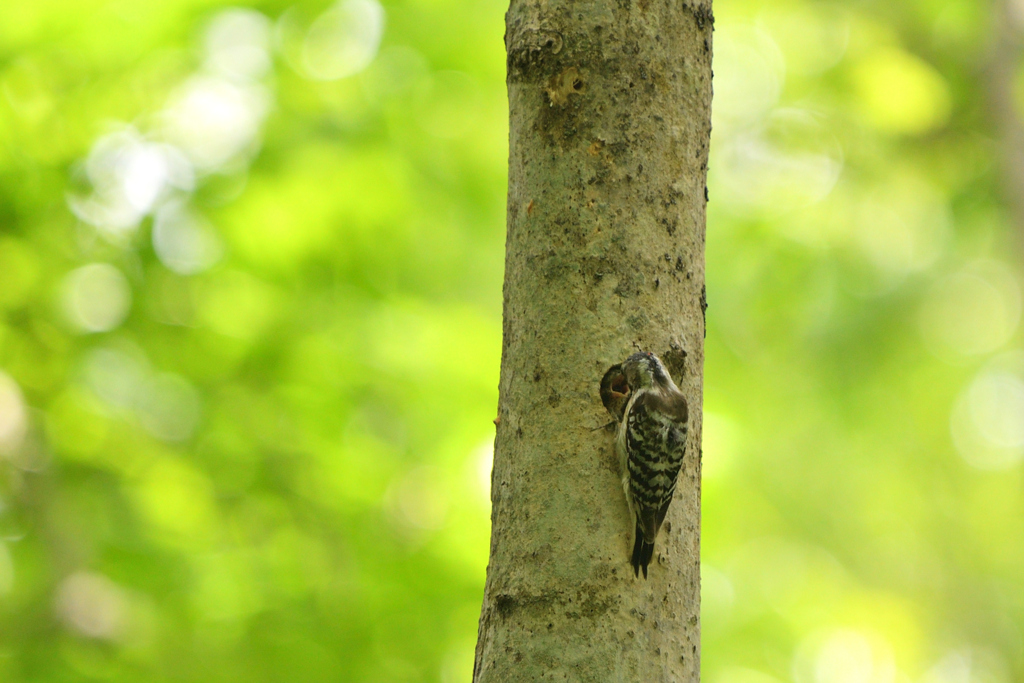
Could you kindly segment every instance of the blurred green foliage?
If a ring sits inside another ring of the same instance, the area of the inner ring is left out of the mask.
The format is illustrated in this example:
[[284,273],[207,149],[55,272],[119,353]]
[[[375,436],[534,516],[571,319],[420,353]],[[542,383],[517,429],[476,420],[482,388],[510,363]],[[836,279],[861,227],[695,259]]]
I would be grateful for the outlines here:
[[[466,681],[469,677],[488,547],[488,475],[500,349],[506,143],[502,4],[423,0],[226,4],[213,0],[36,2],[0,7],[0,681]],[[997,10],[966,0],[869,3],[722,1],[716,5],[714,134],[710,180],[703,563],[703,672],[710,683],[1006,682],[1024,677],[1024,365],[1017,227],[1001,198],[1005,150],[990,107]]]

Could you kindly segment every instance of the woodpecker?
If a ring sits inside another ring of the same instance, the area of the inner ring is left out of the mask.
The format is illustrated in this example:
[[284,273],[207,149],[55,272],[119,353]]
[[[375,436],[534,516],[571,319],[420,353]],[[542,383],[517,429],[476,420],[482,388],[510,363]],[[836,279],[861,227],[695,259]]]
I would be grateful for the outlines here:
[[635,523],[635,539],[631,563],[637,578],[642,569],[645,579],[653,553],[655,538],[670,505],[685,452],[688,433],[688,410],[685,398],[658,357],[650,352],[638,352],[609,370],[602,382],[602,399],[610,413],[619,420],[616,437],[616,449],[620,458],[623,486],[629,508]]

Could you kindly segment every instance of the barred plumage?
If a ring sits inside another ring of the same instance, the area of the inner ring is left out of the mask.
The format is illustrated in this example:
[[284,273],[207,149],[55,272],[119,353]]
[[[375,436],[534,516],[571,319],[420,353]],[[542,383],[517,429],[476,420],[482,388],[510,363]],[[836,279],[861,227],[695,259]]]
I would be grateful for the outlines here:
[[[628,399],[622,412],[617,434],[616,445],[620,458],[623,486],[629,507],[635,522],[635,540],[631,563],[637,577],[642,569],[646,579],[656,536],[663,522],[674,493],[677,477],[683,462],[688,432],[688,412],[685,399],[658,358],[653,353],[636,353],[616,368],[628,386]],[[612,406],[608,406],[613,415],[618,417]]]

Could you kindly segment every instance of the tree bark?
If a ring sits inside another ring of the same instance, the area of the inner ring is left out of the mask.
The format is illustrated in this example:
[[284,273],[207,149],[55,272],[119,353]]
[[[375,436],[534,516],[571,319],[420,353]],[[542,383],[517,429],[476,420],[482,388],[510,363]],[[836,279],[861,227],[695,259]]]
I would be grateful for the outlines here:
[[1003,192],[1013,226],[1016,230],[1015,237],[1018,245],[1024,244],[1024,123],[1015,91],[1022,55],[1024,51],[1024,7],[1012,0],[1001,0],[993,5],[993,48],[987,70],[988,100],[993,117],[1001,155]]
[[[699,676],[699,592],[700,481],[706,176],[710,131],[712,14],[710,0],[671,3],[660,0],[596,0],[588,4],[559,0],[513,0],[505,21],[510,112],[510,150],[502,365],[492,485],[492,539],[473,681],[697,681]],[[606,368],[625,359],[637,347],[661,355],[690,405],[690,438],[675,497],[657,542],[649,580],[635,578],[629,563],[634,528],[623,493],[612,431],[597,390]]]

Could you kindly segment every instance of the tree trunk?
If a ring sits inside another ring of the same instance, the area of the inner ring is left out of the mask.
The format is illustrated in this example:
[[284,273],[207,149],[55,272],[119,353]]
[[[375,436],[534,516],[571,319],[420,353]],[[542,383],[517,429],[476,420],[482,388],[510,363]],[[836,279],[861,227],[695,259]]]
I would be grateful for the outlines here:
[[1016,242],[1024,245],[1024,119],[1021,114],[1017,92],[1021,58],[1024,53],[1024,7],[1013,0],[1001,0],[993,5],[993,27],[991,33],[994,39],[988,69],[988,97],[1001,153],[1003,191],[1013,224],[1016,229]]
[[[700,478],[706,177],[710,130],[712,13],[709,0],[689,4],[639,0],[598,0],[585,4],[563,0],[513,0],[506,19],[510,138],[503,348],[492,488],[492,539],[473,681],[697,681],[699,676],[699,592]],[[608,367],[625,359],[637,347],[661,355],[690,405],[690,441],[674,499],[657,542],[649,579],[635,578],[629,562],[635,525],[627,510],[608,416],[598,395],[599,381]]]

